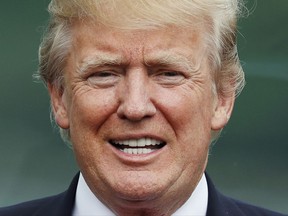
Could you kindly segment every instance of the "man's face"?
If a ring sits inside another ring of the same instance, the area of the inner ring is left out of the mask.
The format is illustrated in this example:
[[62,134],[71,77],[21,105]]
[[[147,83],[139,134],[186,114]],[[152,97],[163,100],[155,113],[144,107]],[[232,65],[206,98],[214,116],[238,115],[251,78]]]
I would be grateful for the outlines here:
[[74,26],[73,33],[73,46],[69,56],[64,76],[65,82],[64,93],[60,94],[52,85],[50,90],[56,121],[61,128],[69,128],[75,154],[82,173],[92,191],[108,206],[116,203],[123,206],[142,202],[151,205],[161,199],[168,202],[176,197],[180,200],[188,198],[194,189],[205,170],[212,129],[221,129],[227,121],[224,105],[212,91],[212,80],[203,42],[204,32],[172,27],[155,30],[145,30],[122,31],[94,25],[85,25],[79,23]]

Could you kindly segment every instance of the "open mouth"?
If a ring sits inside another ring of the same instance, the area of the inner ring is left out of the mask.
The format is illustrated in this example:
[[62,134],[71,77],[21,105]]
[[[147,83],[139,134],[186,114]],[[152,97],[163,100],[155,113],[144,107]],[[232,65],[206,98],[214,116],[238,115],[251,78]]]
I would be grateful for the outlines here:
[[156,151],[164,147],[166,144],[165,142],[157,140],[150,138],[140,138],[142,139],[138,139],[120,140],[110,140],[109,143],[119,150],[128,154],[148,154],[152,152]]

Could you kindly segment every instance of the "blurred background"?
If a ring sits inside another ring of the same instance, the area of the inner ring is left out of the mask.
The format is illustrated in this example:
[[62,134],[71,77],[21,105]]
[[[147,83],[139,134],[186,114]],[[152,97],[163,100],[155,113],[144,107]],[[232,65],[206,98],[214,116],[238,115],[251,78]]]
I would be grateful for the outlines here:
[[[288,125],[288,29],[287,25],[288,15],[288,0],[262,0],[256,1],[248,0],[247,5],[252,14],[239,22],[239,52],[247,78],[247,85],[243,92],[237,100],[231,121],[224,130],[220,139],[213,148],[210,157],[208,172],[219,189],[227,195],[258,205],[284,213],[288,213]],[[51,126],[49,114],[49,101],[46,89],[42,84],[33,81],[32,75],[37,69],[37,52],[44,26],[47,22],[48,14],[46,10],[49,0],[1,0],[0,13],[0,181],[0,207],[61,192],[66,189],[78,169],[71,151],[61,140],[57,130]]]

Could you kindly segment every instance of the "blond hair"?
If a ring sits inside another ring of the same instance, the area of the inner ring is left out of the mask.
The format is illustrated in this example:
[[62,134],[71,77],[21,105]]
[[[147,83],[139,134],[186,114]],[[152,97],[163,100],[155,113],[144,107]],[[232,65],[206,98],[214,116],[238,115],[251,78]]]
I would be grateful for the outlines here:
[[243,4],[241,0],[134,0],[52,0],[49,6],[49,11],[51,16],[50,21],[39,50],[39,77],[46,83],[50,83],[59,88],[63,88],[63,74],[72,41],[71,26],[75,20],[81,20],[92,19],[95,23],[99,23],[114,28],[131,30],[136,29],[159,28],[171,25],[182,26],[186,28],[207,28],[206,43],[207,47],[209,47],[207,55],[211,66],[211,71],[215,84],[215,91],[222,97],[230,96],[232,94],[238,95],[243,88],[245,83],[244,74],[238,57],[236,39],[237,28],[236,28],[237,18],[241,15],[241,11]]

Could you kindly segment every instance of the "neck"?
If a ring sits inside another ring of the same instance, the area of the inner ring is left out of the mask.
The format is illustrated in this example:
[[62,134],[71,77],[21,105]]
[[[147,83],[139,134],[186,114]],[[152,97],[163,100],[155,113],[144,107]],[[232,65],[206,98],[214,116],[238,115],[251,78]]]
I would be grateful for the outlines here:
[[[168,191],[161,196],[157,196],[157,198],[148,198],[144,200],[128,200],[115,196],[109,196],[110,198],[108,202],[105,202],[105,200],[102,200],[103,203],[117,215],[122,216],[170,216],[178,209],[188,200],[191,195],[197,184],[194,186],[188,185],[182,189],[173,190],[172,192]],[[192,188],[188,191],[187,188]],[[112,201],[111,197],[115,198]],[[102,196],[97,196],[100,197]]]
[[185,201],[189,198],[190,194],[186,196],[188,197],[183,198],[180,202],[178,199],[176,203],[175,200],[175,196],[174,199],[169,200],[165,199],[165,201],[159,200],[143,201],[141,202],[137,201],[126,203],[126,205],[124,205],[114,206],[110,208],[113,209],[115,214],[121,216],[170,216],[185,203]]

